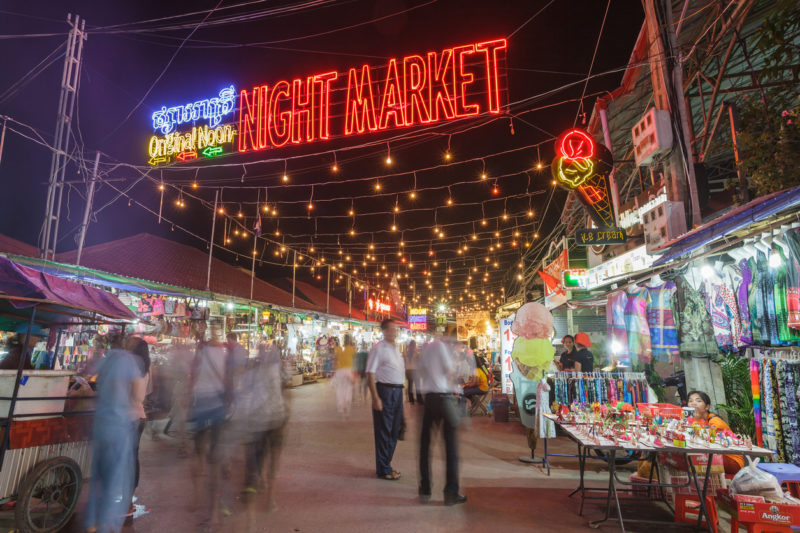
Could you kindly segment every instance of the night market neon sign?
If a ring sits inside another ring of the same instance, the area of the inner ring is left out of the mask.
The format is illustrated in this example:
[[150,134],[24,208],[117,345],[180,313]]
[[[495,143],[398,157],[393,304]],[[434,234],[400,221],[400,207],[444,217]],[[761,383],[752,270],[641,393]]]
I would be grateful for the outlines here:
[[[327,140],[333,135],[350,136],[461,119],[486,113],[501,114],[505,104],[503,79],[507,40],[498,39],[390,59],[383,67],[373,67],[367,64],[349,68],[346,76],[332,71],[238,90],[238,103],[234,84],[226,86],[213,97],[179,105],[163,106],[152,114],[153,135],[148,144],[150,163],[155,165],[221,155],[235,150],[244,153]],[[333,114],[333,107],[341,108],[342,113]]]

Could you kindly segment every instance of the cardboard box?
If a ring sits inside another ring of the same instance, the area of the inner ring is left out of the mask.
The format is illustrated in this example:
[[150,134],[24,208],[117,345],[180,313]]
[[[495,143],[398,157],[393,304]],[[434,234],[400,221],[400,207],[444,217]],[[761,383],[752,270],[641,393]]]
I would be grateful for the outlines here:
[[[659,454],[659,462],[682,472],[688,472],[688,465],[686,459],[686,454],[674,452],[667,452]],[[689,454],[696,471],[700,474],[705,474],[708,461],[708,456],[703,454]],[[711,474],[724,474],[724,465],[722,455],[714,455],[712,459]]]
[[718,498],[734,509],[737,513],[739,522],[755,523],[785,526],[800,526],[800,505],[785,503],[774,503],[766,502],[764,498],[759,496],[739,495],[730,496],[727,490],[718,491]]

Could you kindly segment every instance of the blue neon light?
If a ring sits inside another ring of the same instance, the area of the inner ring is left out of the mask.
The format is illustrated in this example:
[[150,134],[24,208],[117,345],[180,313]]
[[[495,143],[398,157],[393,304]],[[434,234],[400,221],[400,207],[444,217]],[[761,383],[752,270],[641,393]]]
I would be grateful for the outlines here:
[[190,122],[194,123],[202,118],[208,121],[209,127],[214,128],[220,124],[224,116],[233,112],[235,105],[236,92],[234,86],[231,85],[219,91],[219,96],[208,99],[169,108],[165,106],[152,114],[153,128],[159,129],[164,135],[174,131],[177,125]]

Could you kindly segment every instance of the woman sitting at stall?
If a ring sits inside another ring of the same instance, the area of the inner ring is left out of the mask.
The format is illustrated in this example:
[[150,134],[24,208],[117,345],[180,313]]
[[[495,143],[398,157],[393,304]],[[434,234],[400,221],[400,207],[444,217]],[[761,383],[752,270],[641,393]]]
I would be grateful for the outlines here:
[[[694,419],[704,421],[709,425],[714,427],[718,431],[730,430],[728,424],[719,416],[710,412],[711,402],[710,397],[705,392],[699,391],[691,391],[688,397],[688,407],[694,408]],[[744,458],[740,455],[724,455],[723,458],[724,469],[726,474],[734,474],[744,467]]]
[[578,352],[575,346],[575,341],[573,335],[565,335],[561,341],[565,348],[565,351],[561,353],[558,365],[560,370],[566,372],[581,372],[581,364],[579,360]]

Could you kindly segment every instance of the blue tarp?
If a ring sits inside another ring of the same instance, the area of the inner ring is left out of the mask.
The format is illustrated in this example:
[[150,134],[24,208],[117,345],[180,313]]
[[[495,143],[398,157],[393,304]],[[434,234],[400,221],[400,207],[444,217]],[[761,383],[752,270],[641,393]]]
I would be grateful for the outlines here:
[[693,230],[669,245],[665,254],[655,261],[653,265],[662,265],[691,252],[717,239],[724,237],[749,225],[763,220],[782,211],[800,206],[800,186],[756,199],[720,217]]

